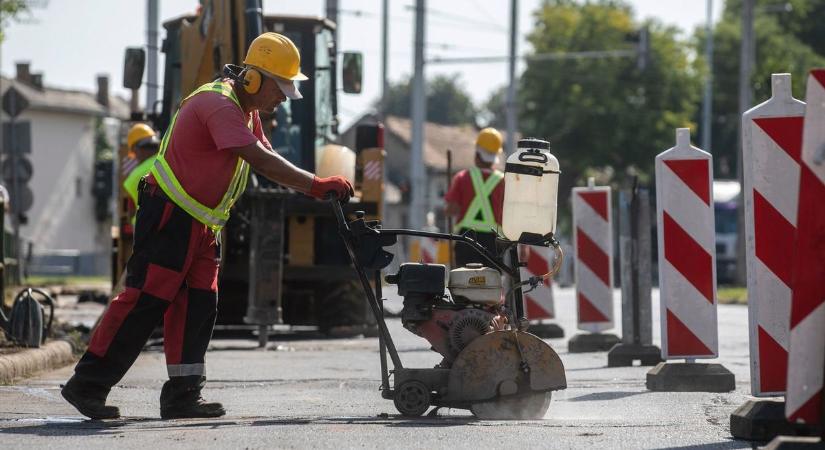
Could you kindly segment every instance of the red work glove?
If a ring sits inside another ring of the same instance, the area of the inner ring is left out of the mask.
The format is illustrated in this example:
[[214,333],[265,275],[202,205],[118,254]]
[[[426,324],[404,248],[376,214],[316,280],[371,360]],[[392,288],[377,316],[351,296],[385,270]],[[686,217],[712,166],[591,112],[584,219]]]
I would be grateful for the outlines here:
[[318,199],[324,199],[327,194],[333,194],[339,200],[344,201],[348,201],[354,194],[353,188],[350,182],[345,178],[341,176],[335,176],[323,178],[316,177],[313,180],[309,195]]

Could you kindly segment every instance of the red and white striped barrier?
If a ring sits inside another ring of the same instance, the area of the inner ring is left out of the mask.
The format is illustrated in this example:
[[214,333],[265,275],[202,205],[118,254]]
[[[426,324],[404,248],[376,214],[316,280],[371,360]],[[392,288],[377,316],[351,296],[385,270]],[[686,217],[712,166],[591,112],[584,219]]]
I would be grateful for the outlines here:
[[791,74],[772,74],[772,98],[743,114],[743,159],[747,261],[747,278],[750,342],[751,388],[753,396],[774,396],[784,394],[786,386],[791,296],[792,265],[790,255],[794,247],[799,187],[801,142],[805,103],[791,97]]
[[[554,301],[551,280],[545,280],[543,284],[539,285],[535,289],[524,295],[525,316],[530,320],[534,320],[551,319],[555,318]],[[527,267],[520,268],[520,275],[522,280],[526,280],[530,277],[543,275],[549,272],[552,259],[554,257],[552,249],[543,247],[533,246],[530,249],[530,254],[527,263]]]
[[448,242],[426,237],[420,237],[413,240],[410,245],[410,257],[411,261],[419,262],[429,264],[442,264],[449,265]]
[[819,422],[821,411],[823,376],[825,361],[825,68],[811,71],[807,84],[806,97],[807,107],[805,115],[800,164],[799,203],[796,223],[797,231],[794,249],[794,274],[792,284],[793,293],[790,314],[790,346],[786,401],[786,415],[789,421],[802,422],[811,424]]
[[573,189],[573,219],[575,258],[575,274],[578,324],[579,329],[595,333],[612,328],[614,324],[613,299],[613,244],[611,198],[611,190],[609,186],[592,187],[592,178],[588,187],[578,187]]
[[718,356],[718,332],[717,327],[714,212],[712,198],[712,158],[710,154],[690,145],[690,132],[686,127],[676,130],[676,146],[658,155],[655,162],[657,209],[662,355],[664,359],[679,359],[714,358]]

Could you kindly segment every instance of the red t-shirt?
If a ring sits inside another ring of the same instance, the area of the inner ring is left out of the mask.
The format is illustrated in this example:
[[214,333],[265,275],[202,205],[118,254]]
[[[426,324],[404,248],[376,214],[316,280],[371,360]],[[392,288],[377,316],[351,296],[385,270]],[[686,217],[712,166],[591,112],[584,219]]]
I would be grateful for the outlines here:
[[[165,158],[184,190],[197,201],[210,208],[217,206],[228,188],[239,158],[229,149],[247,146],[261,140],[265,147],[271,150],[271,146],[263,133],[259,113],[255,111],[246,116],[233,100],[218,93],[203,92],[187,100],[180,109],[166,152]],[[254,125],[251,131],[247,124],[250,118]],[[149,182],[156,183],[151,177]]]
[[[459,205],[460,210],[459,221],[465,215],[470,204],[475,197],[475,192],[470,174],[468,170],[462,170],[453,177],[449,190],[445,195],[445,201]],[[493,190],[490,200],[493,210],[496,222],[502,224],[502,210],[504,194],[504,180],[502,179]],[[488,169],[480,169],[482,173],[482,178],[486,181],[492,171]]]

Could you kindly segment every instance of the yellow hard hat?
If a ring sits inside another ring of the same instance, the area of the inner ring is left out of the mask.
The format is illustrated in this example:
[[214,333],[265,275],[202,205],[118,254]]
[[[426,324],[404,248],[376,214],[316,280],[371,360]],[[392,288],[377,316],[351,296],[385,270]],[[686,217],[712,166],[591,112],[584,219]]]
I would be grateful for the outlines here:
[[485,151],[495,156],[499,154],[502,150],[502,145],[503,141],[502,136],[499,131],[491,127],[481,129],[476,140],[476,147]]
[[300,54],[294,43],[288,37],[272,32],[266,32],[254,39],[251,43],[243,63],[260,70],[271,76],[278,77],[285,80],[300,81],[309,79],[300,71]]
[[157,137],[156,133],[149,125],[142,123],[137,123],[131,127],[127,135],[127,146],[129,150],[133,150],[134,146],[145,139],[150,138],[153,143],[157,143]]

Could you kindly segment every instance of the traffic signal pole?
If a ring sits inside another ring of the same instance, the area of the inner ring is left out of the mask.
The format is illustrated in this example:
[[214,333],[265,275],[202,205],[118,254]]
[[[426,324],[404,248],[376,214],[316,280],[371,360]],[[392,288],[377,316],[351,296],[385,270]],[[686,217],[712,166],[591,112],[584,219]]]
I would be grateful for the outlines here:
[[507,131],[505,152],[508,154],[515,152],[515,136],[517,125],[517,106],[516,95],[517,91],[516,87],[517,83],[517,79],[515,75],[517,58],[518,13],[518,0],[511,0],[510,49],[509,58],[507,100],[506,101],[506,125]]
[[414,73],[412,82],[411,97],[412,137],[410,157],[410,167],[411,175],[409,185],[411,192],[411,199],[408,217],[408,227],[412,229],[420,229],[423,224],[422,218],[426,215],[427,176],[423,160],[424,134],[424,124],[426,116],[426,96],[424,74],[425,19],[426,9],[426,0],[416,0],[415,7],[414,56]]

